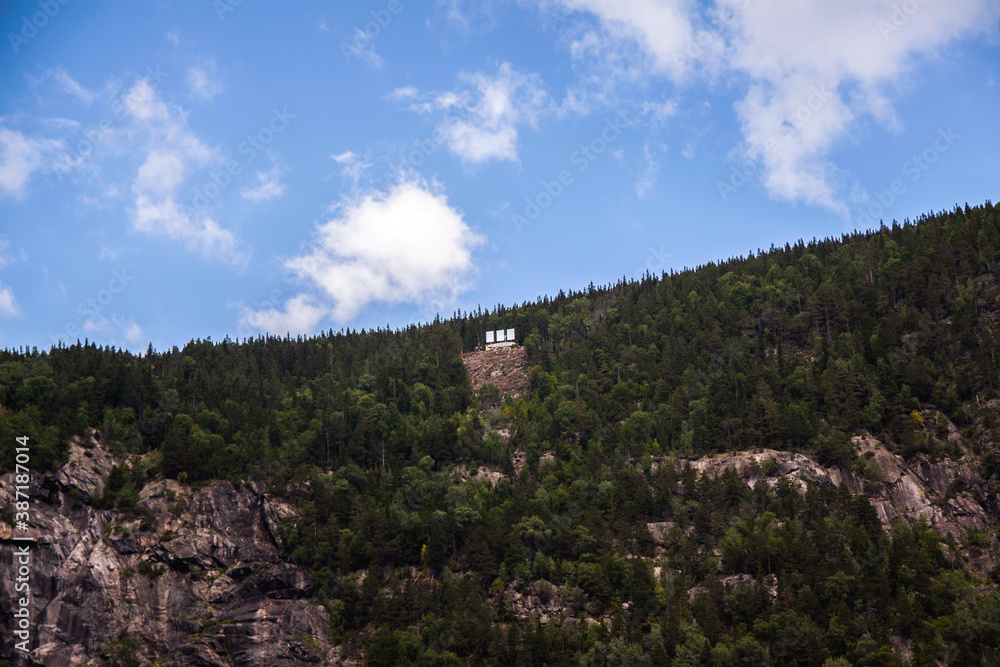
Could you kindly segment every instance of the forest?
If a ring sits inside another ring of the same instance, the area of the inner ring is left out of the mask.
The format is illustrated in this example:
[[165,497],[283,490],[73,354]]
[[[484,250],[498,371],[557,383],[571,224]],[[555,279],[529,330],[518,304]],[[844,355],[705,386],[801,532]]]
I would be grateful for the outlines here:
[[[371,665],[873,665],[1000,664],[1000,567],[981,579],[962,566],[970,544],[997,554],[1000,410],[1000,209],[987,201],[836,238],[791,243],[699,267],[573,290],[516,305],[462,312],[398,330],[332,330],[313,337],[265,336],[242,340],[193,340],[181,348],[133,353],[90,343],[0,351],[0,443],[30,433],[34,469],[54,469],[65,463],[70,436],[96,434],[118,462],[96,506],[135,515],[140,489],[159,476],[197,487],[222,478],[238,485],[256,481],[297,509],[281,527],[283,556],[315,574],[314,600],[329,610],[330,636]],[[833,485],[745,484],[736,474],[700,475],[684,461],[761,448],[804,454],[821,465],[875,476],[851,444],[855,435],[871,436],[905,461],[967,460],[981,477],[967,488],[992,512],[990,528],[957,540],[921,523],[896,522],[887,531],[866,496]],[[501,400],[489,385],[474,391],[461,358],[495,328],[514,328],[527,360],[528,391]],[[558,602],[562,623],[514,613],[513,594]],[[647,529],[651,522],[671,522],[678,530],[661,545]],[[0,448],[0,474],[14,469],[13,447]],[[459,472],[495,470],[496,480]]]

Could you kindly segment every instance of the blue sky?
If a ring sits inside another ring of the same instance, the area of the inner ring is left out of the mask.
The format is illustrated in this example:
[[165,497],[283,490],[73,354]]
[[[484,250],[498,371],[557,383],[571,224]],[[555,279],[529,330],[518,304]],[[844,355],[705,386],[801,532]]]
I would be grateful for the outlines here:
[[823,237],[995,197],[1000,176],[999,6],[988,0],[714,0],[621,0],[294,2],[237,1],[118,3],[39,0],[4,4],[0,21],[0,347],[47,346],[84,339],[136,350],[182,346],[187,340],[405,325],[481,305],[513,304],[566,289],[705,263],[802,238]]

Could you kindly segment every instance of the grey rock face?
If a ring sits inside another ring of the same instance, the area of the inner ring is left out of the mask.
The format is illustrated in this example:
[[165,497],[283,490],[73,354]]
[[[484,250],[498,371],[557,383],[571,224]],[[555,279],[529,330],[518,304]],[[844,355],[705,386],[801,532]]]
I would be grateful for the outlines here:
[[[69,462],[56,473],[31,479],[32,554],[31,573],[31,656],[36,664],[59,667],[84,662],[96,666],[108,664],[103,655],[131,649],[126,638],[137,639],[139,664],[194,665],[332,665],[336,652],[328,640],[327,611],[308,600],[312,580],[309,572],[280,559],[276,525],[293,511],[288,506],[268,500],[258,487],[216,482],[196,492],[169,479],[148,485],[140,494],[139,507],[148,513],[146,519],[129,519],[114,511],[96,510],[84,501],[102,492],[113,462],[97,443],[72,443]],[[0,521],[0,610],[8,618],[15,595],[12,559],[15,547],[10,526]],[[13,475],[0,476],[0,508],[14,501]],[[15,659],[11,641],[0,642],[0,658]]]

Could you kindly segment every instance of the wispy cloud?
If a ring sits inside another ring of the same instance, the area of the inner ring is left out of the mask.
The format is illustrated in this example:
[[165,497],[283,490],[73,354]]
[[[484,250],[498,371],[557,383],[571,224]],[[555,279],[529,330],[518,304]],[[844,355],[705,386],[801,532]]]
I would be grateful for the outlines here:
[[350,54],[364,62],[370,67],[381,68],[385,63],[384,59],[378,55],[374,48],[375,40],[369,35],[359,28],[355,28],[355,33],[348,47]]
[[0,282],[0,317],[16,317],[20,315],[20,309],[17,303],[11,288],[3,286]]
[[338,154],[333,154],[329,157],[341,165],[341,175],[345,178],[350,179],[355,186],[360,182],[362,177],[365,173],[372,165],[359,157],[352,151],[348,150]]
[[287,185],[281,183],[280,181],[285,169],[273,158],[274,163],[270,169],[266,171],[256,171],[258,182],[257,186],[253,188],[246,188],[241,191],[242,197],[247,200],[255,203],[264,202],[283,196]]
[[13,264],[17,261],[15,257],[9,253],[10,243],[7,239],[0,237],[0,270],[4,269]]
[[0,125],[0,190],[19,199],[25,195],[28,183],[35,172],[50,172],[69,162],[65,154],[64,144],[61,140],[53,139],[28,137],[20,132]]
[[[644,69],[667,75],[676,80],[682,79],[697,62],[688,56],[697,38],[697,9],[694,3],[683,0],[632,0],[628,2],[613,0],[562,0],[563,10],[592,13],[598,20],[598,26],[580,31],[571,43],[570,51],[576,58],[616,63],[622,73]],[[709,43],[713,58],[718,58],[724,49],[720,38],[709,39],[703,36],[700,41]],[[640,51],[633,51],[628,48],[632,44],[637,45]]]
[[[745,85],[746,94],[734,105],[744,141],[735,154],[761,164],[761,181],[772,199],[810,203],[846,214],[842,188],[843,174],[829,157],[868,118],[893,130],[901,127],[891,101],[920,57],[929,57],[957,37],[995,29],[1000,6],[986,0],[957,0],[947,3],[923,3],[899,25],[895,0],[852,0],[835,4],[822,0],[718,0],[712,5],[700,5],[688,0],[636,0],[626,3],[613,0],[562,0],[562,8],[576,16],[589,16],[597,23],[575,25],[569,32],[568,49],[582,71],[583,82],[599,82],[591,88],[607,90],[620,83],[643,84],[646,79],[664,77],[683,85],[698,76],[714,79],[724,74],[733,85]],[[569,93],[563,107],[585,111],[597,94],[581,86]]]
[[647,141],[643,147],[643,154],[640,172],[640,177],[636,184],[636,193],[639,198],[645,197],[648,192],[653,189],[656,184],[658,178],[661,161],[667,150],[667,146],[659,142]]
[[117,262],[120,256],[120,252],[114,248],[106,246],[102,242],[100,249],[98,259],[102,261],[108,260],[112,262]]
[[555,109],[540,77],[533,73],[521,73],[505,62],[500,65],[495,75],[479,73],[461,75],[462,86],[456,90],[436,93],[423,93],[412,87],[399,88],[391,95],[394,99],[406,102],[413,111],[424,114],[443,113],[447,116],[440,122],[437,129],[450,151],[467,163],[478,164],[493,160],[517,161],[518,128],[525,125],[536,128],[542,114]]
[[271,308],[258,310],[243,308],[240,314],[240,324],[254,330],[273,333],[306,334],[314,333],[320,323],[330,315],[329,308],[318,305],[311,295],[299,294],[287,300],[282,308]]
[[97,96],[97,93],[91,91],[84,87],[72,78],[66,71],[60,67],[48,72],[55,80],[63,91],[74,96],[84,104],[89,106]]
[[203,101],[210,101],[223,92],[224,88],[216,62],[210,59],[200,64],[189,67],[185,79],[189,89],[191,97]]
[[96,334],[106,336],[112,344],[124,346],[136,345],[150,341],[141,326],[136,323],[134,319],[115,316],[107,317],[102,315],[96,318],[86,320],[83,324],[83,331],[92,336]]
[[878,26],[892,15],[896,6],[889,0],[832,4],[817,0],[786,3],[774,0],[750,3],[727,0],[721,4],[729,13],[730,67],[751,77],[749,92],[736,107],[746,142],[744,155],[763,163],[763,183],[773,198],[817,204],[847,214],[838,185],[838,169],[829,160],[830,152],[856,128],[860,118],[867,116],[892,128],[898,126],[891,98],[919,55],[929,55],[957,36],[983,30],[1000,16],[996,3],[974,0],[922,4],[901,29],[886,36]]
[[183,113],[178,109],[171,109],[154,91],[146,79],[135,83],[127,96],[126,103],[135,131],[146,138],[145,159],[132,182],[133,207],[132,228],[149,236],[160,236],[181,242],[189,249],[199,252],[202,256],[236,265],[245,263],[248,257],[239,247],[239,242],[231,231],[221,228],[208,211],[197,212],[181,204],[177,198],[180,187],[194,166],[217,164],[221,158],[216,150],[209,148],[186,127]]

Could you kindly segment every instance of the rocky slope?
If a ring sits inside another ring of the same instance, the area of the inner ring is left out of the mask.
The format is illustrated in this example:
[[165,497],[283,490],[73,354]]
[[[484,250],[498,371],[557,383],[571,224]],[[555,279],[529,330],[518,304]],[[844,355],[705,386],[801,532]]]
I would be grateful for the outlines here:
[[526,393],[529,383],[526,368],[526,352],[521,346],[495,348],[462,354],[474,392],[486,385],[495,385],[499,391],[497,405],[507,397],[516,398]]
[[922,518],[943,535],[962,541],[969,531],[982,531],[995,521],[997,504],[995,495],[979,487],[980,474],[974,467],[973,458],[967,454],[960,459],[932,461],[925,456],[919,456],[908,464],[873,437],[854,437],[852,443],[859,460],[864,462],[863,475],[844,467],[824,467],[804,455],[767,449],[731,453],[689,461],[679,460],[681,466],[689,465],[702,474],[715,476],[730,468],[751,487],[763,478],[772,488],[780,478],[786,478],[805,491],[806,483],[844,485],[852,494],[865,494],[875,509],[885,529],[890,531],[892,522],[898,518],[910,525]]
[[[98,442],[72,443],[69,462],[56,473],[31,480],[32,559],[31,566],[32,664],[105,666],[127,658],[133,664],[194,665],[275,665],[334,664],[337,650],[328,644],[327,610],[308,602],[311,574],[278,558],[277,522],[292,510],[269,500],[256,485],[237,488],[227,482],[217,482],[195,491],[171,481],[158,481],[143,488],[133,517],[94,508],[85,502],[102,491],[113,463]],[[7,619],[15,596],[13,567],[0,569],[0,608]],[[5,564],[11,563],[15,546],[10,525],[0,520],[0,556]],[[13,502],[13,474],[0,476],[0,508]],[[12,641],[0,642],[0,658],[14,659]]]

